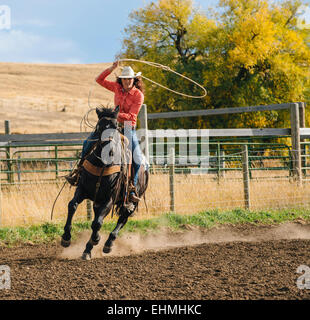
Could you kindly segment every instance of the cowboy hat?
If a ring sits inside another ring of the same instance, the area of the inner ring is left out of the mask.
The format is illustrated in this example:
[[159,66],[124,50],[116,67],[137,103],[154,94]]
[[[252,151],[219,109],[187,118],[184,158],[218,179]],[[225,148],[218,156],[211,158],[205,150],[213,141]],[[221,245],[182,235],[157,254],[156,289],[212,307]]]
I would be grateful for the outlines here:
[[122,71],[121,76],[120,74],[119,78],[135,78],[141,75],[141,72],[138,72],[136,75],[133,70],[130,66],[125,66]]

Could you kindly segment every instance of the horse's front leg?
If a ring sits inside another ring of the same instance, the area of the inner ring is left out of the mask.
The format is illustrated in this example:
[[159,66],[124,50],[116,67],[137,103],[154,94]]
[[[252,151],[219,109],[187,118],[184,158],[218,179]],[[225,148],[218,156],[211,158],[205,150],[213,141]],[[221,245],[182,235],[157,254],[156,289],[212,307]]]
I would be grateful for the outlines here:
[[78,206],[85,198],[85,197],[80,187],[77,187],[73,198],[68,204],[68,212],[67,219],[66,223],[64,227],[64,233],[62,236],[61,241],[61,246],[66,247],[70,246],[71,242],[71,236],[72,220],[73,216],[76,211]]
[[135,209],[135,204],[134,206],[133,203],[131,208],[122,207],[120,211],[120,216],[117,222],[117,224],[113,231],[110,234],[103,248],[103,252],[106,253],[110,253],[114,242],[119,232],[126,224],[130,215],[132,214]]
[[83,253],[82,258],[82,259],[86,260],[90,260],[91,258],[91,251],[95,245],[99,244],[100,238],[99,231],[102,225],[104,219],[108,214],[112,208],[113,202],[111,198],[109,201],[103,204],[97,205],[99,204],[94,204],[93,209],[94,209],[95,217],[93,221],[91,226],[92,230],[92,233],[90,238],[86,245],[86,247]]

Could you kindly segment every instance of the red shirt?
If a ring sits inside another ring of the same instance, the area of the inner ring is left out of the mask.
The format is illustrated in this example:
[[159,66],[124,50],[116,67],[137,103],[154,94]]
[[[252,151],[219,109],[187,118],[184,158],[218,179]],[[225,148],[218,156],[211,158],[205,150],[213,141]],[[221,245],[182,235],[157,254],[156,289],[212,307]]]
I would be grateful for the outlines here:
[[118,122],[123,123],[126,121],[131,121],[133,127],[135,126],[137,121],[137,117],[144,100],[144,96],[142,92],[134,86],[130,91],[126,92],[120,84],[116,82],[112,82],[104,79],[111,73],[109,69],[107,69],[100,74],[96,79],[96,82],[104,87],[109,90],[115,92],[114,99],[115,106],[119,105],[120,111],[118,117]]

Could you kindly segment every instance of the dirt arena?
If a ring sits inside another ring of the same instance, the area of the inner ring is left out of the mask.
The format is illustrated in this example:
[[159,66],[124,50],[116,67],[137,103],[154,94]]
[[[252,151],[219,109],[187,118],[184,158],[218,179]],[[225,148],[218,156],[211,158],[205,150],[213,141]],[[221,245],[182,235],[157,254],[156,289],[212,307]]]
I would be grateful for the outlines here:
[[90,233],[83,234],[66,250],[57,243],[46,245],[30,245],[12,248],[0,248],[0,265],[8,265],[11,270],[11,289],[0,289],[0,299],[57,299],[103,299],[150,300],[171,299],[222,300],[239,299],[243,300],[270,299],[310,299],[310,289],[298,289],[296,282],[301,275],[296,272],[299,265],[310,265],[310,224],[293,222],[276,226],[261,226],[243,225],[236,227],[224,226],[205,231],[184,225],[184,232],[172,233],[164,230],[156,234],[141,236],[133,234],[122,235],[116,242],[112,253],[102,256],[101,250],[107,235],[103,233],[101,241],[93,251],[92,261],[84,261],[79,258]]

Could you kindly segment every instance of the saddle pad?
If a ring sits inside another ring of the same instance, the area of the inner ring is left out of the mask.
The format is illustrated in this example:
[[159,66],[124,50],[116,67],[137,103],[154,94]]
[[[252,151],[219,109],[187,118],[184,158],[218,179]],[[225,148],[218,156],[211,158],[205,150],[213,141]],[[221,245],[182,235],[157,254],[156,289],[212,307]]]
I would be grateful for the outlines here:
[[104,169],[102,176],[107,176],[115,173],[120,172],[120,166],[118,165],[116,165],[109,167],[102,168],[100,167],[95,166],[92,164],[87,160],[86,159],[83,163],[83,167],[90,173],[93,175],[98,176],[100,176],[102,172],[103,168]]

